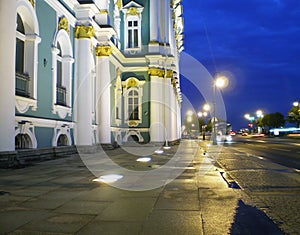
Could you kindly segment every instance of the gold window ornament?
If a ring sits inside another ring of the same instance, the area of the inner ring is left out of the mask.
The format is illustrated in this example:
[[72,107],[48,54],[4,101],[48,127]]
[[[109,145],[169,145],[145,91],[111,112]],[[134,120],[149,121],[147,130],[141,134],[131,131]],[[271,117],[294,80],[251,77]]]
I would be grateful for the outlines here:
[[59,30],[63,29],[67,31],[68,33],[69,31],[69,24],[67,18],[63,16],[64,17],[61,17],[59,18],[58,29]]

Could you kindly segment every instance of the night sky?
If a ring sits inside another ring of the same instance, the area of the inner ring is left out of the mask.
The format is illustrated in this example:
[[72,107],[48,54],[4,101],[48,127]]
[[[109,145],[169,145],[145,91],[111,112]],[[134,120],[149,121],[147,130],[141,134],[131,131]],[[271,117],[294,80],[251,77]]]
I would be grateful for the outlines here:
[[[226,109],[227,121],[233,125],[233,130],[246,126],[247,122],[244,118],[245,113],[254,114],[259,108],[265,113],[281,112],[285,117],[294,100],[300,100],[300,0],[194,0],[183,0],[185,32],[185,48],[184,52],[191,56],[201,63],[212,75],[219,71],[229,77],[229,86],[221,91]],[[197,111],[205,102],[197,90],[192,89],[189,79],[181,74],[181,86],[184,97],[182,108],[183,116],[192,104]],[[186,65],[186,56],[182,56],[181,67]],[[201,82],[201,76],[195,70],[195,77]],[[191,104],[187,104],[187,98]],[[202,86],[207,85],[204,81]]]

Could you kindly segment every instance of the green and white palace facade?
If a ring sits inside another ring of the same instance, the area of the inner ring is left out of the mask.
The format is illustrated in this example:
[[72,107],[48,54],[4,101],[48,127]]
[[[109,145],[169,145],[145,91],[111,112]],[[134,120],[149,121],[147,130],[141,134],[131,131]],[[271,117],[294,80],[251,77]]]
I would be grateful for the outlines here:
[[9,152],[21,149],[31,149],[54,148],[60,146],[88,146],[117,143],[121,145],[133,140],[141,143],[173,141],[180,139],[181,133],[181,122],[180,107],[182,102],[179,77],[179,61],[180,53],[183,49],[183,16],[181,0],[19,0],[0,0],[0,115],[0,153]]

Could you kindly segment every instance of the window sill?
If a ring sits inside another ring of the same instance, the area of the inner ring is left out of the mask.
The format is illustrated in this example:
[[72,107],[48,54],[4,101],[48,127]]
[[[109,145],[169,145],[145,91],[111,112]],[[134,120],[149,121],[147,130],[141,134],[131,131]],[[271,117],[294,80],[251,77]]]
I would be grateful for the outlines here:
[[32,110],[35,111],[36,111],[37,107],[37,100],[32,98],[25,97],[16,95],[15,98],[15,104],[16,108],[19,113],[25,113],[29,110],[30,106]]
[[54,104],[53,106],[52,113],[55,114],[59,114],[57,115],[61,118],[65,118],[68,114],[68,116],[71,116],[72,112],[72,111],[71,107],[59,105],[58,104]]

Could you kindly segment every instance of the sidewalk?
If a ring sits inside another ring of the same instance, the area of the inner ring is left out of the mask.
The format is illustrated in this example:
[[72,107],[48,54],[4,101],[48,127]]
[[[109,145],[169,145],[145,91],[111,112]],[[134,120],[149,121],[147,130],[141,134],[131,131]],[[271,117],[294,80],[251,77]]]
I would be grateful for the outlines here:
[[[136,156],[124,153],[123,149],[110,150],[110,157],[115,163],[136,173],[135,181],[130,186],[125,177],[115,184],[122,187],[126,187],[147,186],[152,185],[143,185],[147,178],[138,178],[140,172],[146,172],[145,177],[149,176],[151,180],[158,182],[163,175],[150,176],[151,172],[170,162],[175,151],[177,155],[176,165],[171,166],[168,177],[170,181],[177,170],[182,168],[183,173],[174,180],[157,188],[144,191],[129,191],[113,187],[103,183],[93,181],[96,177],[87,169],[78,155],[40,163],[21,169],[10,169],[0,170],[0,234],[113,234],[179,234],[223,234],[234,233],[233,226],[236,218],[237,208],[242,206],[238,190],[230,188],[222,177],[217,167],[213,165],[214,161],[214,156],[219,150],[210,148],[209,153],[206,152],[206,142],[200,142],[200,148],[196,141],[183,141],[179,148],[173,147],[161,154],[151,154],[152,161],[147,163],[136,162]],[[109,169],[105,167],[99,171],[99,175],[109,173]],[[101,159],[101,167],[109,165],[107,160]],[[92,155],[91,159],[90,164],[95,160]]]

